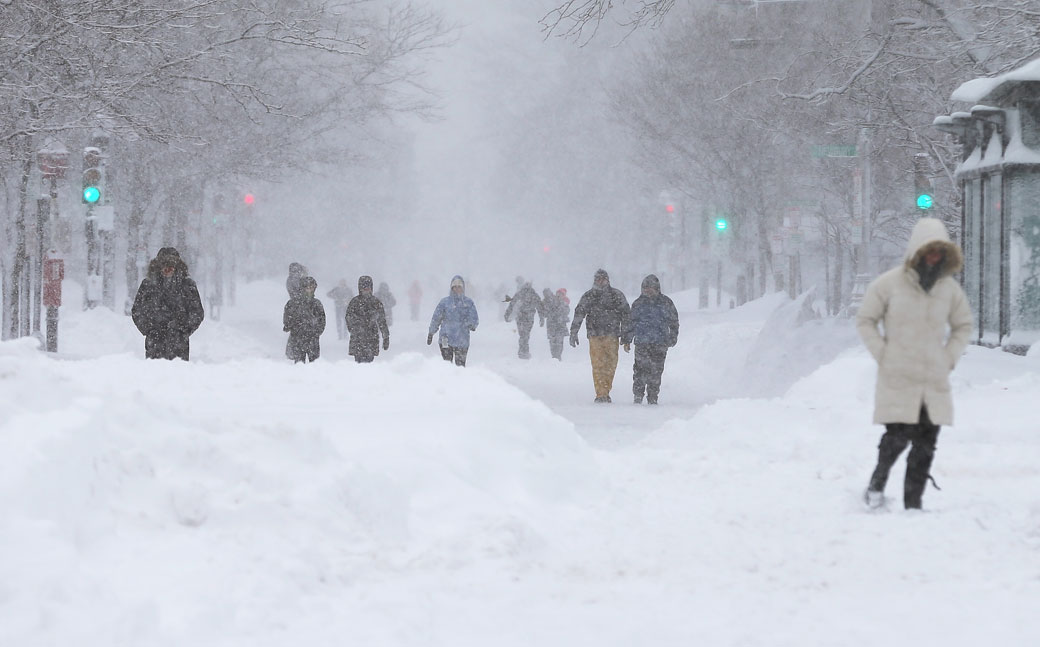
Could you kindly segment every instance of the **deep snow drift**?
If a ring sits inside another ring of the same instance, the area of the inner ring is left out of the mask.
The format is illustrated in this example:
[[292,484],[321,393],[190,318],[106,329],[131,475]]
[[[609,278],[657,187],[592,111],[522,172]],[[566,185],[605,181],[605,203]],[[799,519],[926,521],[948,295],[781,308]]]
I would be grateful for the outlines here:
[[875,368],[845,321],[823,320],[794,325],[790,302],[778,294],[737,309],[697,312],[695,295],[675,295],[682,319],[679,345],[669,356],[659,408],[630,404],[631,355],[622,354],[611,406],[594,405],[586,345],[566,349],[563,363],[550,360],[543,329],[534,329],[531,362],[517,360],[514,328],[497,318],[496,304],[483,304],[467,369],[450,367],[425,345],[425,321],[409,322],[405,307],[396,313],[391,350],[368,367],[353,364],[330,319],[319,363],[287,364],[279,319],[285,291],[277,283],[244,285],[237,308],[226,308],[221,321],[207,320],[192,341],[192,363],[144,361],[140,336],[121,314],[62,307],[62,351],[56,359],[38,351],[33,339],[0,343],[0,645],[114,646],[267,645],[923,645],[1034,644],[1040,629],[1040,438],[1035,429],[1039,361],[971,346],[954,375],[957,427],[942,429],[933,473],[943,491],[927,490],[923,514],[901,511],[902,460],[892,473],[887,511],[867,514],[859,503],[882,428],[869,425]]

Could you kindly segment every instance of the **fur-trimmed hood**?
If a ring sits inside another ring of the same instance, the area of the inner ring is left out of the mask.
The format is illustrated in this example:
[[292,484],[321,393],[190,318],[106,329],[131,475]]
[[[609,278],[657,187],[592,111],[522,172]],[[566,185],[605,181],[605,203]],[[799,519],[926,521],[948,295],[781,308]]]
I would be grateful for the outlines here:
[[157,281],[162,278],[162,268],[171,265],[175,268],[174,276],[180,278],[184,278],[188,277],[188,268],[176,249],[172,247],[164,247],[160,249],[155,258],[150,261],[148,271],[148,278]]
[[927,249],[938,248],[943,252],[942,268],[939,274],[938,278],[950,276],[958,272],[963,266],[963,255],[959,247],[951,241],[945,226],[940,220],[933,218],[922,218],[917,222],[912,231],[904,258],[905,268],[910,269],[915,269],[921,257]]

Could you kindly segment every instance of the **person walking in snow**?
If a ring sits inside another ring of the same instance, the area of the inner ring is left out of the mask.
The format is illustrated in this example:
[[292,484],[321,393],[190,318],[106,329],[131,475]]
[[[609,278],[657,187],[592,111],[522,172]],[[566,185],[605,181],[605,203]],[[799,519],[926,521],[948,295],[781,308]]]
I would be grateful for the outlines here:
[[675,346],[678,340],[679,320],[676,308],[671,299],[661,293],[660,280],[652,273],[642,280],[641,294],[632,304],[628,324],[621,334],[625,352],[630,352],[631,343],[635,343],[635,357],[633,369],[633,385],[634,403],[641,404],[645,395],[648,404],[657,405],[666,356],[669,348]]
[[286,281],[286,288],[290,299],[302,295],[302,286],[301,284],[302,278],[308,275],[306,268],[301,264],[297,262],[292,262],[289,266],[288,275]]
[[187,266],[174,247],[163,247],[149,264],[148,273],[139,286],[131,311],[134,324],[145,337],[145,357],[151,359],[173,359],[178,358],[188,361],[190,352],[189,337],[197,330],[204,318],[204,310],[196,283],[189,277]]
[[393,322],[393,315],[392,317],[393,308],[396,304],[396,300],[386,282],[381,282],[374,295],[383,305],[387,323],[388,326],[392,326]]
[[963,262],[961,250],[952,243],[942,222],[933,218],[923,218],[917,222],[911,234],[903,263],[881,275],[869,285],[856,317],[858,333],[878,365],[873,423],[886,425],[879,444],[877,463],[864,496],[868,507],[880,507],[884,501],[883,494],[891,467],[910,443],[903,489],[904,508],[919,509],[930,472],[940,426],[953,424],[953,409],[949,378],[968,342],[972,331],[972,317],[965,293],[953,275],[961,269]]
[[530,359],[530,335],[533,328],[536,312],[543,327],[545,318],[542,300],[535,291],[530,282],[524,281],[516,292],[511,298],[507,297],[509,301],[504,317],[507,322],[516,319],[518,337],[518,358],[523,359]]
[[411,317],[412,321],[419,321],[420,308],[423,291],[420,283],[418,280],[414,280],[409,289],[409,301]]
[[338,339],[342,340],[347,337],[347,333],[345,323],[346,310],[350,301],[355,296],[352,290],[349,286],[346,279],[340,279],[336,286],[327,292],[327,297],[333,299],[335,306],[335,314],[336,318]]
[[610,285],[609,276],[605,270],[600,269],[595,272],[593,287],[584,293],[574,311],[574,316],[570,328],[570,346],[575,347],[579,344],[578,335],[582,322],[585,321],[596,396],[594,401],[598,403],[611,403],[610,394],[618,360],[618,349],[622,331],[627,325],[630,312],[629,304],[624,294]]
[[454,361],[457,366],[465,367],[470,343],[470,333],[476,330],[479,323],[478,313],[473,301],[465,295],[465,282],[461,276],[455,275],[450,284],[450,294],[439,302],[432,316],[428,331],[427,344],[432,344],[434,334],[439,330],[438,343],[443,360]]
[[300,279],[300,294],[287,302],[283,311],[283,330],[290,333],[288,344],[291,359],[295,362],[312,362],[320,356],[320,344],[319,339],[326,326],[326,317],[323,305],[314,295],[318,284],[314,278],[306,276]]
[[543,305],[545,313],[546,331],[549,341],[551,356],[558,360],[562,360],[562,355],[564,344],[564,339],[567,335],[570,316],[570,302],[566,295],[566,289],[562,288],[558,289],[554,295],[547,287],[544,291]]
[[368,275],[359,277],[358,284],[358,295],[352,299],[348,305],[345,319],[350,336],[348,354],[354,356],[356,363],[371,363],[379,353],[379,340],[382,333],[382,348],[385,352],[390,346],[389,329],[383,305],[373,294],[373,279]]

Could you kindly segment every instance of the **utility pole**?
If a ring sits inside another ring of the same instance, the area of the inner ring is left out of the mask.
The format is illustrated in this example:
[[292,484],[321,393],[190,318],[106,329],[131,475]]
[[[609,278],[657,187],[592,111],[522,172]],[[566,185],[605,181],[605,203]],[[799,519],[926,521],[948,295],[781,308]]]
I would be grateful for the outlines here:
[[870,261],[870,249],[872,204],[871,191],[872,178],[871,159],[871,135],[869,127],[862,127],[860,131],[859,144],[857,148],[861,162],[858,172],[857,202],[856,207],[861,225],[860,230],[861,238],[857,246],[857,272],[854,282],[851,301],[848,310],[849,316],[854,316],[858,311],[872,276]]

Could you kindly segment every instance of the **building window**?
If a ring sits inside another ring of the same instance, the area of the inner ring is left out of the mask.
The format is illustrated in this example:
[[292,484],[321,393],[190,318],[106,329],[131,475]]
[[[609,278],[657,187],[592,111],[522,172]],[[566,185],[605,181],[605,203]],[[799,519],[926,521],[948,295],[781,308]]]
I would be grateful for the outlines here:
[[1040,339],[1040,169],[1034,169],[1015,171],[1009,182],[1008,228],[1008,276],[1011,335],[1011,344],[1028,345]]
[[1040,101],[1022,101],[1019,103],[1021,130],[1021,138],[1023,143],[1030,148],[1040,148]]
[[1001,187],[1002,177],[999,173],[985,177],[983,208],[982,231],[983,248],[982,253],[982,315],[980,326],[983,341],[988,344],[999,345],[1001,336],[1000,323],[1000,311],[1002,291],[1001,273],[1003,261],[1003,238],[1002,234],[1003,220],[1001,199],[1002,193]]

